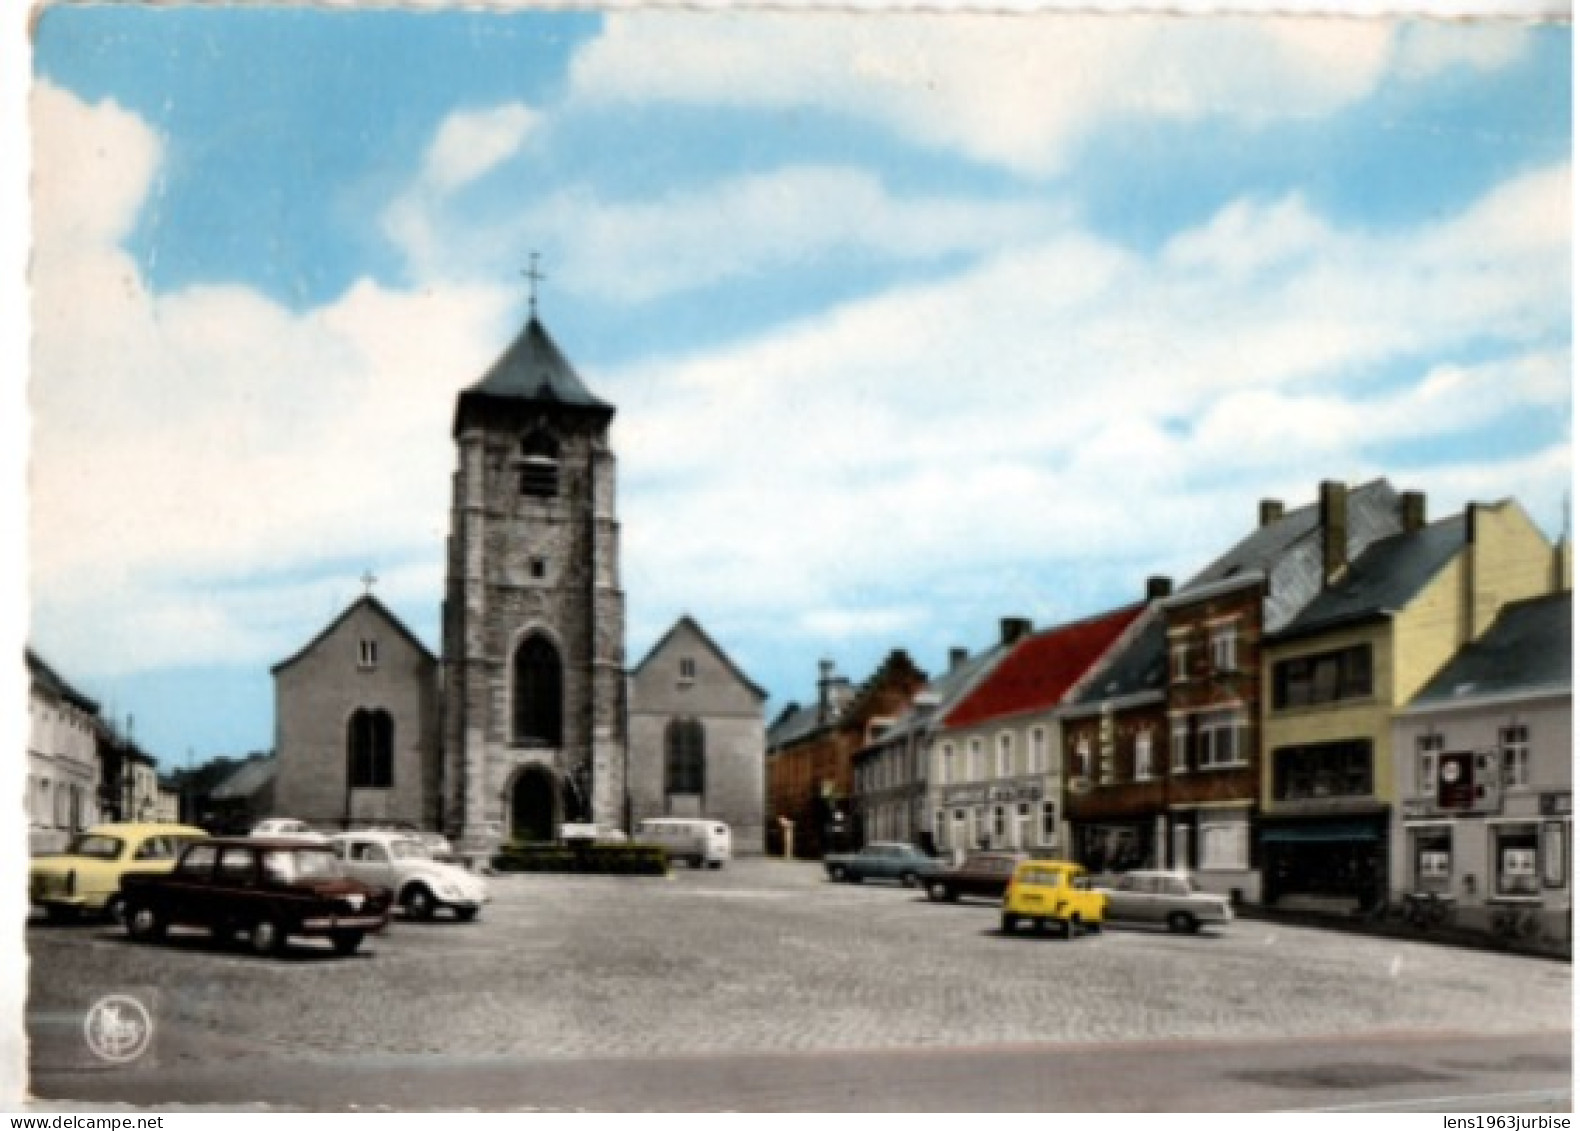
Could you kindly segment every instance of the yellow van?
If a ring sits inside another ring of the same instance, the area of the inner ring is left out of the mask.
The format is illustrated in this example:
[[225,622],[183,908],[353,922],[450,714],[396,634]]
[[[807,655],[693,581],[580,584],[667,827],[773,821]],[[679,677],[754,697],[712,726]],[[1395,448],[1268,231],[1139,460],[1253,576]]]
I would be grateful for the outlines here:
[[1030,921],[1035,932],[1042,933],[1051,923],[1065,939],[1102,928],[1107,896],[1091,889],[1087,873],[1081,866],[1064,861],[1026,860],[1017,865],[1004,895],[1002,906],[1002,929],[1005,934],[1014,934],[1022,920]]

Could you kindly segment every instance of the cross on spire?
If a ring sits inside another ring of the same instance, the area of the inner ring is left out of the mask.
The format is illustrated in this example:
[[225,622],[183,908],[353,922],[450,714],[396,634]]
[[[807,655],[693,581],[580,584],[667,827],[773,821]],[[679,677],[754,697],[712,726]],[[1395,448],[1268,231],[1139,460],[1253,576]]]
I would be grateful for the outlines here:
[[529,291],[530,313],[534,318],[537,313],[538,284],[547,278],[539,268],[538,263],[540,256],[538,252],[534,251],[530,253],[530,262],[529,267],[520,273],[529,281]]
[[365,595],[370,595],[374,584],[379,580],[370,569],[365,571],[360,579],[364,585],[365,589]]

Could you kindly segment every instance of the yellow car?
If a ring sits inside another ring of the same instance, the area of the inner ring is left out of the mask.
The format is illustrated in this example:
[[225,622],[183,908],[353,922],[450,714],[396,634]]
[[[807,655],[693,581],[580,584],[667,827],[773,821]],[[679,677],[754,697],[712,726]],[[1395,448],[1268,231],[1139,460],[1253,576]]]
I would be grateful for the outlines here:
[[42,907],[51,920],[67,920],[86,913],[101,914],[119,920],[122,905],[119,880],[127,873],[163,873],[171,871],[182,848],[193,840],[209,836],[202,828],[171,823],[110,823],[89,828],[75,836],[64,852],[36,857],[30,865],[29,901]]
[[1106,895],[1091,889],[1087,873],[1081,866],[1064,861],[1028,860],[1018,864],[1002,899],[1002,929],[1005,934],[1014,933],[1023,919],[1029,921],[1036,932],[1041,933],[1050,924],[1056,927],[1062,937],[1069,938],[1090,930],[1101,930],[1106,906]]

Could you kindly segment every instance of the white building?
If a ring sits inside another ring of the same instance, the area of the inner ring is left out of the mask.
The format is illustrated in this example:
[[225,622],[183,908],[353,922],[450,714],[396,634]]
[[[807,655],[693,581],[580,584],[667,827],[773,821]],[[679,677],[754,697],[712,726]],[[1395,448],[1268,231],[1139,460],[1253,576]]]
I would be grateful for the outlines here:
[[97,750],[98,704],[76,690],[30,649],[25,654],[29,678],[29,728],[27,800],[30,852],[61,851],[73,833],[97,822],[100,767]]
[[1572,897],[1572,600],[1567,592],[1508,604],[1484,634],[1466,646],[1395,719],[1393,741],[1401,816],[1392,829],[1390,898],[1429,894],[1452,900],[1457,925],[1486,928],[1550,946],[1569,946]]

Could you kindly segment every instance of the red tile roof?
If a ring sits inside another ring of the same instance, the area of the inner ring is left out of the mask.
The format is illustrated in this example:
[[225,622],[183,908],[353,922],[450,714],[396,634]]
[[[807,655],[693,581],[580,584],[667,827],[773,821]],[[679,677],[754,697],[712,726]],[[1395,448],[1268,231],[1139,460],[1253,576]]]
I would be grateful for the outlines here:
[[964,727],[999,717],[1058,706],[1073,687],[1145,611],[1146,603],[1138,603],[1091,618],[1043,631],[1020,641],[1006,659],[943,719],[945,727]]

